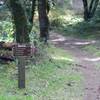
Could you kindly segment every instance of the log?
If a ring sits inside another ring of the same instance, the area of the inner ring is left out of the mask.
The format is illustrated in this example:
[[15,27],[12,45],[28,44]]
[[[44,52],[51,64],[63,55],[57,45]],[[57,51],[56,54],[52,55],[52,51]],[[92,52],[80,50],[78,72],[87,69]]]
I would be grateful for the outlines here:
[[[8,50],[8,52],[11,52],[13,47],[15,46],[15,43],[9,43],[11,42],[4,43],[6,42],[2,41],[0,43],[0,50],[4,50],[4,51]],[[14,61],[15,60],[13,56],[11,54],[11,56],[7,54],[6,56],[6,54],[4,55],[1,54],[0,57],[0,61],[6,62],[10,61]]]
[[9,51],[13,49],[12,48],[17,44],[15,43],[8,42],[6,43],[2,41],[0,43],[0,49],[9,50]]
[[14,57],[8,57],[0,56],[0,60],[6,62],[10,61],[14,61],[15,60]]

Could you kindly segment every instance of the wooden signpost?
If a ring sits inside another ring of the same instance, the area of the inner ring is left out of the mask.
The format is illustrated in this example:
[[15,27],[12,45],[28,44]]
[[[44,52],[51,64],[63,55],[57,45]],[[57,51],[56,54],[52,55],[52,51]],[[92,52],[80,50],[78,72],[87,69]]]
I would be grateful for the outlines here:
[[18,59],[18,88],[21,88],[19,89],[24,88],[25,88],[25,65],[26,61],[25,63],[26,58],[30,58],[33,53],[35,52],[35,48],[29,44],[30,45],[26,44],[16,44],[14,48],[13,49],[14,56]]

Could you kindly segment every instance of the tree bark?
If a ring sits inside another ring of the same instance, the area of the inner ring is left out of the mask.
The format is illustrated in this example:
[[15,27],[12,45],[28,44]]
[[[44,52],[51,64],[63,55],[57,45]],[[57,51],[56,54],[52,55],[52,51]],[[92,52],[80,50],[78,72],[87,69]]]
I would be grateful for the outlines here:
[[35,13],[36,5],[36,0],[32,0],[32,7],[30,19],[30,23],[33,24],[34,17]]
[[85,21],[89,21],[95,14],[99,1],[100,0],[91,0],[90,5],[88,5],[88,1],[87,0],[83,0],[84,10],[84,17]]
[[88,7],[88,3],[87,0],[83,0],[84,12],[84,20],[87,21],[88,21],[89,15]]
[[90,16],[91,19],[95,14],[99,1],[100,0],[91,0],[94,1],[91,5],[92,5],[91,9],[89,10]]
[[48,0],[38,0],[38,11],[39,17],[40,31],[40,39],[45,42],[47,42],[49,35],[48,33],[49,21],[47,14],[47,4],[46,6],[47,2],[46,1]]
[[28,27],[29,29],[28,25],[27,18],[25,14],[25,12],[19,0],[10,0],[10,4],[12,15],[13,17],[16,30],[15,35],[17,44],[18,43],[29,43],[30,39],[29,38],[29,31]]

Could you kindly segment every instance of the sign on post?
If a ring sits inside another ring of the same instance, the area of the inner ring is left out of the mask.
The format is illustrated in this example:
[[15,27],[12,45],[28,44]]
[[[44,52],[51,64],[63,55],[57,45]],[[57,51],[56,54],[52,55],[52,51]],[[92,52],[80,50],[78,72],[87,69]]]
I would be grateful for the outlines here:
[[30,45],[26,44],[16,44],[14,48],[13,49],[14,56],[18,59],[18,88],[21,88],[19,89],[24,88],[25,88],[25,60],[26,58],[30,58],[33,53],[35,52],[35,48],[29,44]]

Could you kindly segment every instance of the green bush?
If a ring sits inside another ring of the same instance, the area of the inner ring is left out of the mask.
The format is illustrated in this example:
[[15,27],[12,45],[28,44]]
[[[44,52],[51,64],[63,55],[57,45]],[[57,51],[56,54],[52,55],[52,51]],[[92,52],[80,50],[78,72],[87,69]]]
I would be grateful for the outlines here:
[[12,41],[13,39],[13,32],[14,34],[13,26],[12,22],[6,21],[1,21],[0,24],[0,38],[1,36],[0,40],[8,41]]

